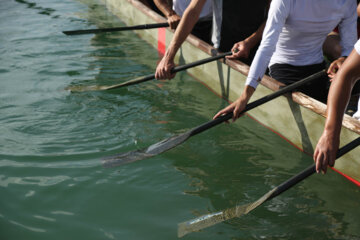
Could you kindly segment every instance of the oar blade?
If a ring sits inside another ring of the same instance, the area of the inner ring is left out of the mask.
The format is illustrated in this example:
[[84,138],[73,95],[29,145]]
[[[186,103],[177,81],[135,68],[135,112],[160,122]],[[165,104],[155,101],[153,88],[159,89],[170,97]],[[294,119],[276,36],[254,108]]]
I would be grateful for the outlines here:
[[190,233],[199,231],[203,229],[211,226],[221,222],[225,221],[225,215],[223,211],[219,212],[218,212],[210,214],[204,215],[195,219],[186,222],[180,223],[178,225],[178,237],[180,238]]
[[125,82],[117,84],[104,86],[104,85],[81,86],[69,86],[66,88],[64,89],[73,92],[80,92],[93,91],[97,91],[110,90],[133,85],[143,82],[147,81],[152,80],[156,77],[155,76],[154,74],[149,74],[151,75],[142,76]]
[[117,154],[113,156],[107,157],[102,159],[103,165],[104,167],[109,168],[118,166],[137,161],[146,159],[155,156],[171,149],[182,143],[187,140],[191,135],[191,131],[183,134],[171,137],[160,142],[154,144],[144,149]]
[[66,90],[74,93],[76,92],[80,92],[97,91],[108,90],[108,87],[110,86],[101,86],[95,85],[87,86],[83,86],[77,85],[79,86],[69,86],[64,89]]
[[241,205],[218,212],[204,215],[195,219],[178,224],[178,237],[182,237],[189,233],[199,231],[203,229],[225,221],[236,217],[240,217],[247,214],[271,198],[272,194],[278,189],[274,188],[259,199],[254,202],[249,204]]

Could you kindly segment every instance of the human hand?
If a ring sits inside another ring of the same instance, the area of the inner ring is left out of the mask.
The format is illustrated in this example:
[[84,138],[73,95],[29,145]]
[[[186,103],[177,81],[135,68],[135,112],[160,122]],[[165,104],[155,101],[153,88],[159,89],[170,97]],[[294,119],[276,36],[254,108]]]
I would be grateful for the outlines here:
[[247,58],[249,58],[248,57],[250,53],[251,48],[247,42],[245,41],[241,41],[239,42],[234,44],[234,45],[231,51],[232,51],[232,55],[225,58],[229,59]]
[[171,73],[171,71],[175,66],[173,59],[168,59],[165,55],[159,63],[156,69],[155,76],[156,79],[171,79],[175,77],[175,73]]
[[339,147],[339,136],[336,136],[325,131],[324,131],[317,144],[313,157],[316,167],[317,174],[321,171],[325,174],[327,170],[328,165],[332,167],[334,166],[336,158],[336,154]]
[[214,119],[218,118],[219,117],[228,113],[233,112],[233,118],[232,116],[233,122],[237,119],[243,115],[242,112],[245,108],[248,101],[241,96],[237,99],[237,100],[225,108],[219,111],[213,118]]
[[181,19],[182,18],[178,15],[177,14],[173,14],[173,15],[168,16],[167,20],[169,25],[171,29],[175,30],[179,23]]
[[338,58],[339,59],[333,61],[328,69],[327,73],[330,78],[333,79],[335,76],[337,72],[341,67],[346,58],[345,57],[342,57]]

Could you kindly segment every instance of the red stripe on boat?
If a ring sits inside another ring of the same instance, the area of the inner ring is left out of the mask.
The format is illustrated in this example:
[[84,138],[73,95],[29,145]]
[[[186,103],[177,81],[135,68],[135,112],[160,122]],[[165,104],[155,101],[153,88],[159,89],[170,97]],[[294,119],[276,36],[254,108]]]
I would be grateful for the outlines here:
[[158,28],[158,45],[157,50],[158,48],[159,57],[161,57],[165,54],[166,48],[166,28]]
[[355,184],[359,187],[360,187],[360,182],[343,173],[336,169],[332,167],[331,168],[331,169],[338,173],[347,179]]

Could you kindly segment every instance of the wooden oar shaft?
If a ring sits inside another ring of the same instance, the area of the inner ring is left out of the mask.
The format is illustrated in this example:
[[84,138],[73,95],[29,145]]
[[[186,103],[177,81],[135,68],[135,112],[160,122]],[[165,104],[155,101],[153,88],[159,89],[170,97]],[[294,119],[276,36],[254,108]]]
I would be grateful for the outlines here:
[[74,30],[67,31],[63,31],[64,34],[68,35],[72,35],[91,34],[96,33],[115,32],[119,31],[136,30],[140,30],[151,29],[155,28],[168,27],[169,25],[166,21],[165,23],[161,23],[147,24],[130,26],[122,27],[107,28],[95,29]]
[[[299,87],[309,83],[318,79],[322,76],[326,74],[326,70],[323,70],[310,76],[297,82],[290,85],[284,87],[277,91],[273,93],[263,97],[253,102],[249,103],[241,113],[242,114],[261,105],[274,99],[280,96],[290,92],[298,88]],[[218,118],[208,122],[198,127],[193,129],[192,132],[191,136],[195,135],[202,132],[203,131],[219,124],[232,118],[233,114],[232,112]]]

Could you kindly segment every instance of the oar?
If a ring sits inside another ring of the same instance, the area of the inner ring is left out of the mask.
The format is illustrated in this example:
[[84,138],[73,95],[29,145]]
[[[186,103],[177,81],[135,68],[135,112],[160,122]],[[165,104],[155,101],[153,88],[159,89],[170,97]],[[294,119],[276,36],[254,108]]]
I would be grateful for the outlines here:
[[[109,90],[119,88],[136,84],[144,82],[155,79],[155,74],[152,74],[144,76],[134,79],[118,84],[107,86],[70,86],[65,89],[65,90],[69,90],[72,92],[94,91],[105,90]],[[187,64],[180,66],[174,67],[170,72],[174,73],[188,69],[194,67],[210,62],[220,59],[224,58],[224,57],[232,54],[232,52],[228,52],[207,58]]]
[[[142,160],[147,158],[155,156],[179,145],[184,142],[191,137],[215,126],[225,121],[229,120],[233,116],[232,112],[218,118],[205,123],[187,132],[164,140],[160,142],[154,144],[144,149],[122,153],[113,156],[107,157],[103,159],[103,167],[113,167],[136,161]],[[261,105],[274,99],[284,94],[292,91],[301,86],[311,82],[326,74],[326,70],[323,70],[306,78],[283,88],[275,92],[257,100],[247,105],[242,112],[243,113]]]
[[149,24],[138,25],[122,27],[107,28],[97,29],[74,30],[67,31],[63,31],[64,34],[69,35],[75,35],[88,34],[97,33],[114,32],[119,31],[134,30],[138,30],[151,29],[155,28],[168,27],[169,25],[166,21],[165,23],[161,23]]
[[[259,206],[265,202],[279,195],[283,192],[289,189],[293,186],[310,176],[316,172],[315,164],[313,164],[298,174],[289,179],[273,189],[256,201],[252,203],[235,207],[218,212],[205,215],[189,221],[178,224],[178,236],[181,237],[189,233],[203,229],[233,218],[238,217],[245,215]],[[359,137],[340,149],[337,153],[336,158],[340,158],[343,155],[360,145],[360,137]]]

